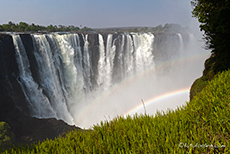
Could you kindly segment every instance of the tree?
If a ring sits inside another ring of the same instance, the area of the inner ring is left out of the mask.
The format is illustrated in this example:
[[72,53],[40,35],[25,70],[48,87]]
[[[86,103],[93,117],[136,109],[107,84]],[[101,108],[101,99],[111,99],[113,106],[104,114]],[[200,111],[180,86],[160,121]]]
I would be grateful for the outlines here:
[[2,25],[0,25],[0,31],[4,31],[4,29]]
[[28,24],[24,22],[20,22],[18,26],[18,30],[21,31],[27,31],[28,29],[29,24],[28,26]]
[[55,31],[55,27],[51,24],[52,25],[47,26],[46,30],[52,32],[50,31]]
[[204,38],[206,42],[206,46],[207,48],[212,50],[213,55],[215,56],[215,60],[214,71],[216,72],[225,70],[230,68],[230,38],[229,40],[230,32],[230,24],[229,20],[230,8],[230,1],[228,0],[193,0],[191,3],[194,8],[193,9],[193,17],[197,17],[199,22],[200,22],[200,29],[205,32],[204,33]]
[[14,28],[15,29],[16,24],[10,21],[9,20],[8,24],[11,32]]
[[39,30],[38,26],[36,26],[33,22],[32,25],[29,26],[30,31],[34,31],[34,32]]
[[3,31],[11,31],[11,29],[9,25],[7,24],[3,24],[2,27]]

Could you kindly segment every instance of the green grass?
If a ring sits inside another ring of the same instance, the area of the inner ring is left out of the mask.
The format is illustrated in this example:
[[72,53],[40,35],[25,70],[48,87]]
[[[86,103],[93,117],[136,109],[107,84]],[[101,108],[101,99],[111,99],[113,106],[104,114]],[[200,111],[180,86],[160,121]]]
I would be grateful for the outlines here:
[[93,127],[93,131],[73,131],[67,134],[66,137],[60,137],[53,140],[47,140],[44,142],[25,148],[13,148],[5,153],[42,153],[57,154],[66,153],[70,154],[77,153],[147,153],[158,154],[174,153],[178,154],[183,153],[228,153],[230,146],[229,138],[230,130],[230,71],[226,71],[214,77],[202,91],[194,97],[192,101],[174,111],[169,110],[164,113],[158,113],[154,116],[150,115],[136,115],[133,117],[122,118],[124,117],[118,117],[109,122],[103,122]]

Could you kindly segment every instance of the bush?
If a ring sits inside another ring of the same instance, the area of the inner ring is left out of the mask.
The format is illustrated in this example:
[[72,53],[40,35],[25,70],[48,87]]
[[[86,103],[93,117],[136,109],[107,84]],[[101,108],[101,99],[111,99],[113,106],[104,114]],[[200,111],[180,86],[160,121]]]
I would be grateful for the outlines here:
[[14,135],[13,134],[10,130],[10,129],[9,125],[5,122],[0,122],[0,148],[3,148],[9,145],[13,142],[14,138]]

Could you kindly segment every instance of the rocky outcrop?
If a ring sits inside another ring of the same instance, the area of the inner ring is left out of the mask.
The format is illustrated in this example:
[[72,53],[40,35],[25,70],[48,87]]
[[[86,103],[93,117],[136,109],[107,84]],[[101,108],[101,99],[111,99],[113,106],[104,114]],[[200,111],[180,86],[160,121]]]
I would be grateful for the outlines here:
[[18,118],[16,113],[23,111],[24,114],[27,115],[29,114],[29,110],[27,105],[25,99],[24,95],[17,80],[17,77],[19,73],[18,67],[15,56],[15,49],[13,43],[12,37],[10,35],[6,35],[2,34],[1,36],[0,34],[0,71],[1,69],[0,76],[0,121],[5,120],[9,121],[9,118],[13,120]]
[[16,146],[18,144],[30,145],[32,143],[37,143],[46,139],[54,139],[60,135],[64,137],[66,133],[72,130],[82,130],[79,128],[74,126],[70,126],[65,123],[64,121],[55,119],[54,118],[44,119],[39,119],[32,117],[21,115],[20,116],[17,121],[16,121],[12,124],[11,125],[13,129],[13,131],[15,135],[15,142]]
[[203,75],[199,78],[194,81],[190,89],[190,102],[196,94],[201,92],[203,88],[207,86],[209,81],[211,81],[211,79],[217,74],[214,71],[215,60],[215,56],[213,53],[205,62],[204,67],[205,65],[205,68],[203,72]]

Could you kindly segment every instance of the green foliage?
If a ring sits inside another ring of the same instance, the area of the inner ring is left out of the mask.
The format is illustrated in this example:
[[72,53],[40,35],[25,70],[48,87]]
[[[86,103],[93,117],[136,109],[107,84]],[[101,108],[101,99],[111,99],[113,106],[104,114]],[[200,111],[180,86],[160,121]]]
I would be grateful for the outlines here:
[[16,24],[10,21],[8,24],[6,24],[0,25],[0,31],[6,31],[11,32],[9,31],[18,32],[76,32],[81,31],[79,32],[91,31],[92,29],[85,27],[81,29],[72,25],[68,26],[59,25],[59,26],[54,25],[50,25],[46,27],[44,26],[36,25],[33,23],[30,25],[24,22],[20,22],[19,24]]
[[207,46],[215,55],[216,61],[214,69],[215,73],[219,72],[220,71],[226,70],[230,68],[230,60],[229,62],[230,56],[230,39],[228,39],[230,34],[230,24],[229,20],[230,8],[230,1],[228,0],[194,0],[191,2],[194,7],[193,12],[193,16],[198,18],[198,19],[200,23],[200,27],[205,33],[205,38]]
[[201,92],[203,88],[204,88],[208,85],[208,81],[206,77],[204,76],[203,76],[199,78],[194,81],[192,86],[190,90],[190,99],[191,101],[194,97],[196,95]]
[[29,148],[14,148],[4,153],[56,153],[60,154],[65,153],[142,153],[221,153],[229,153],[230,145],[229,139],[230,129],[230,77],[230,70],[229,70],[213,78],[203,90],[202,92],[196,95],[192,101],[185,106],[179,108],[174,111],[169,110],[164,113],[158,113],[154,116],[143,114],[145,115],[136,115],[133,117],[118,117],[109,122],[102,122],[99,124],[94,126],[92,131],[73,131],[66,135],[66,137],[57,137],[54,141],[50,140],[34,145]]
[[0,122],[0,149],[7,146],[12,142],[13,142],[14,138],[14,136],[12,132],[11,133],[9,125],[5,122],[1,121],[3,122]]
[[33,23],[30,25],[24,22],[20,22],[19,24],[16,24],[10,21],[8,24],[6,24],[0,25],[0,31],[15,32],[93,32],[91,31],[96,32],[178,32],[176,33],[182,32],[186,29],[184,28],[177,24],[165,24],[164,26],[160,25],[159,25],[155,27],[144,27],[124,28],[118,28],[98,29],[92,29],[85,26],[82,28],[76,27],[72,25],[68,26],[60,25],[48,25],[47,27],[38,25],[36,25]]

